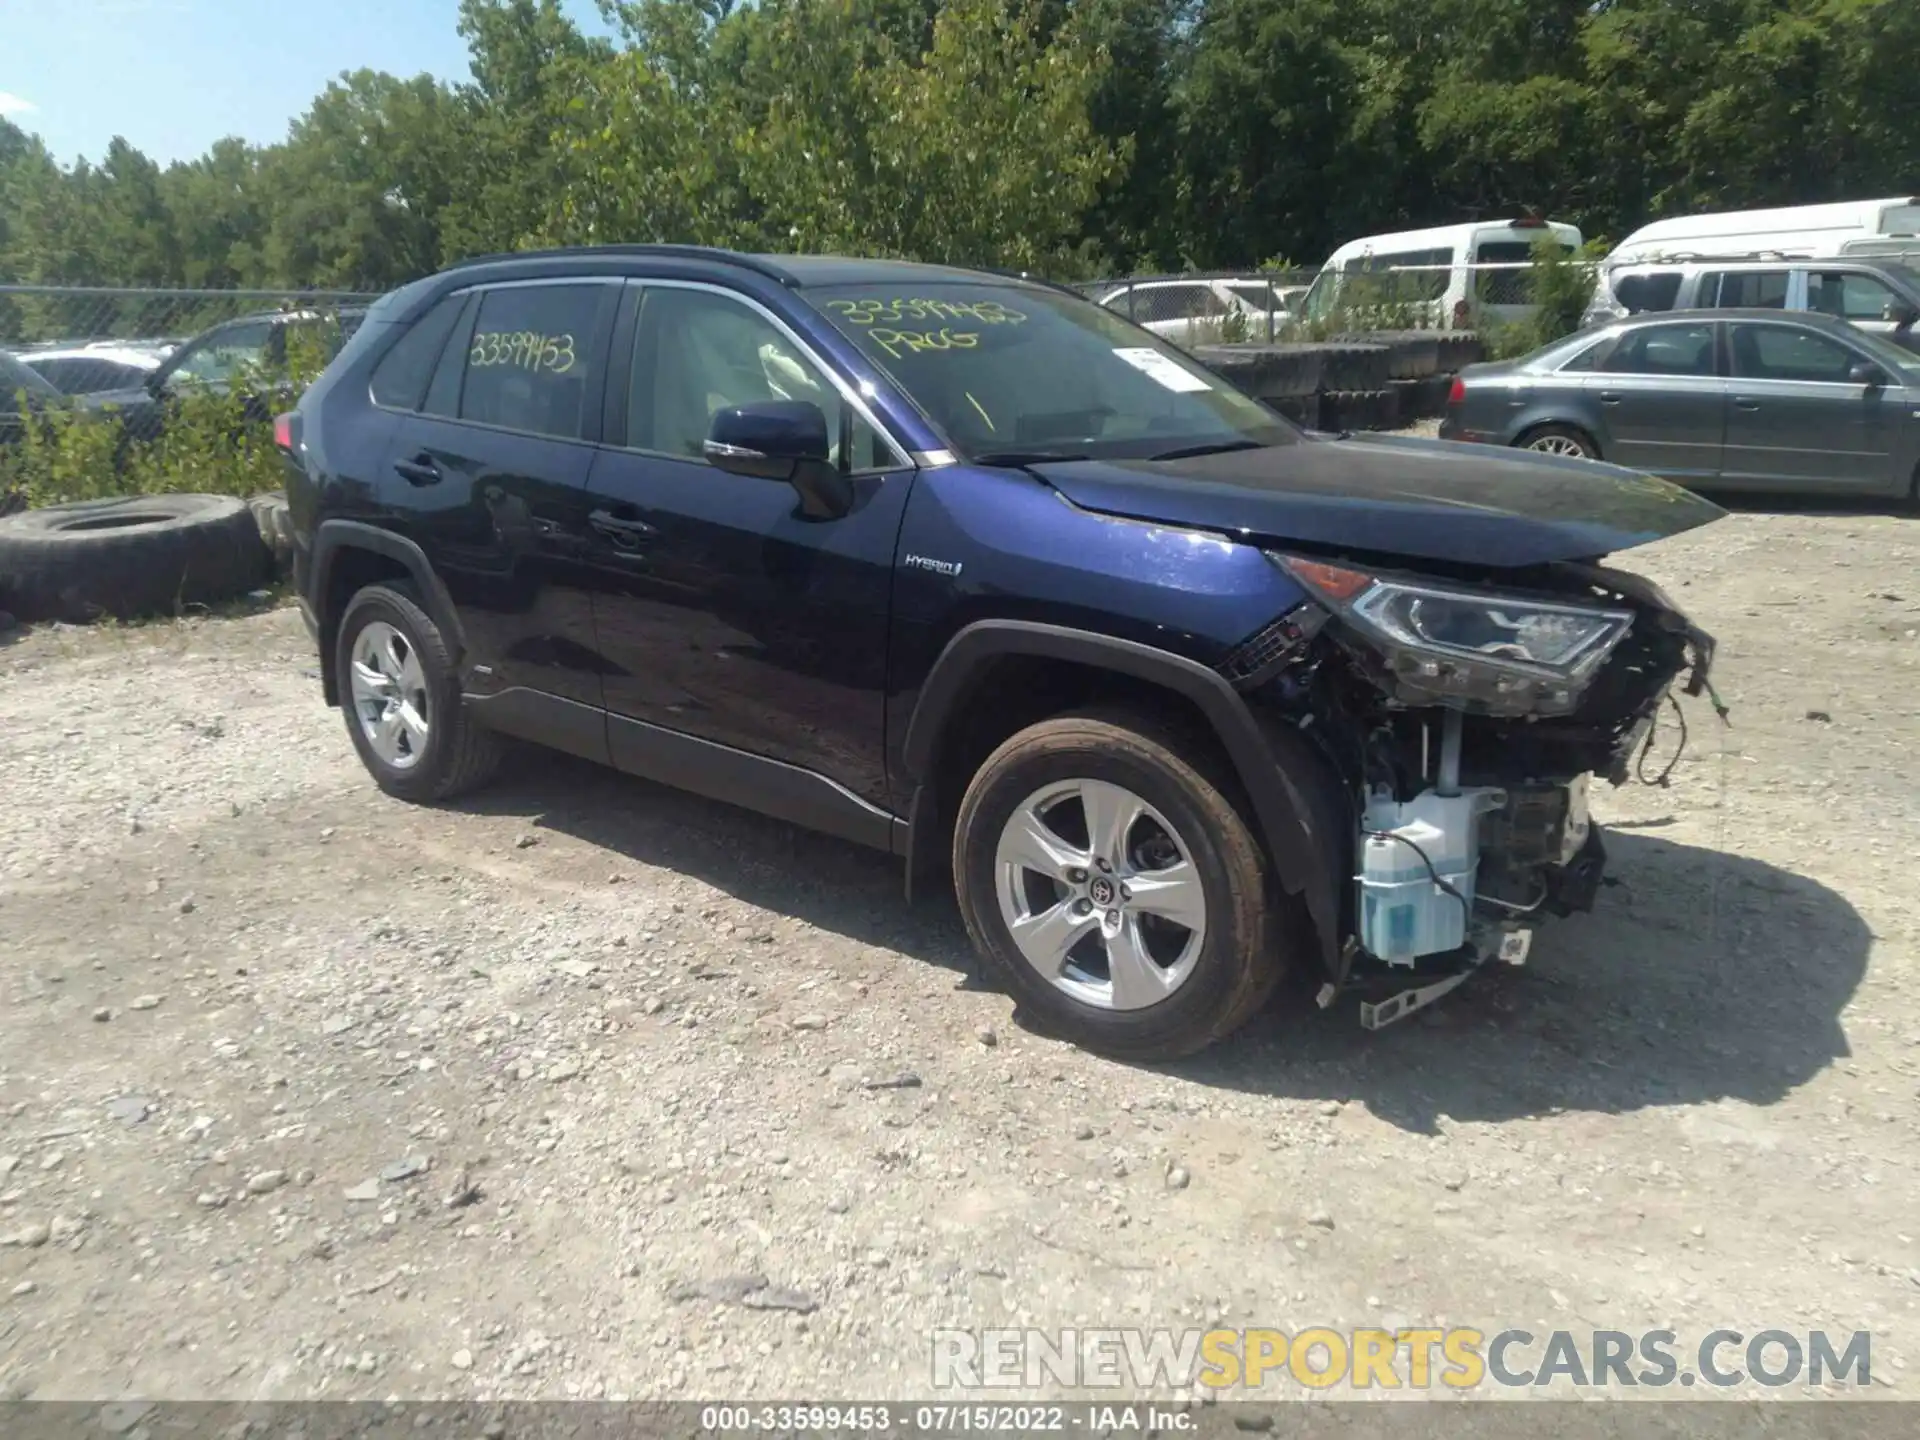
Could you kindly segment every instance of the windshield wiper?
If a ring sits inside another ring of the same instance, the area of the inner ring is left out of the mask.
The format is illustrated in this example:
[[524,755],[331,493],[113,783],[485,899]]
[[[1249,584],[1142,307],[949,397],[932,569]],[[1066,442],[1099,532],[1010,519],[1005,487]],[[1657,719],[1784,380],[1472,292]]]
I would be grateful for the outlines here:
[[1147,457],[1151,461],[1168,461],[1252,449],[1266,448],[1261,442],[1245,439],[1191,445],[1157,453]]
[[992,467],[1023,467],[1035,464],[1080,461],[1090,458],[1087,454],[1062,451],[1030,450],[1002,450],[983,452],[969,457],[972,463]]

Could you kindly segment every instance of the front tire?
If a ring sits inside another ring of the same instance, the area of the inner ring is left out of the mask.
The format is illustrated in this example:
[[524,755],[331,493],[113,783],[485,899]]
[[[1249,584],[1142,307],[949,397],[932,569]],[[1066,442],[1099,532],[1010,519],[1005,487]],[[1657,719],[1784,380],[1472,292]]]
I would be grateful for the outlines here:
[[1269,998],[1280,976],[1273,891],[1261,849],[1231,797],[1237,788],[1215,756],[1168,725],[1125,710],[1104,710],[1056,717],[1020,731],[996,749],[975,774],[959,809],[954,840],[954,870],[960,908],[975,946],[1026,1016],[1083,1048],[1131,1061],[1161,1061],[1191,1054],[1236,1030]]
[[383,792],[415,803],[449,799],[483,784],[496,771],[502,751],[499,737],[476,722],[463,704],[457,671],[443,636],[413,595],[399,585],[373,585],[358,591],[347,605],[338,632],[336,658],[342,706],[349,734],[363,763]]

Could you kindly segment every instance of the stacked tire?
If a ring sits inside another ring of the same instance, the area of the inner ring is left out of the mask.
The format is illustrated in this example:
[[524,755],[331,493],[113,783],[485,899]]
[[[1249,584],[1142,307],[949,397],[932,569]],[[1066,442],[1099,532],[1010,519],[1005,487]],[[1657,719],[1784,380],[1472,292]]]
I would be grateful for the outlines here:
[[1393,429],[1401,423],[1399,404],[1400,396],[1396,389],[1384,388],[1371,390],[1327,391],[1320,398],[1320,428],[1333,433]]

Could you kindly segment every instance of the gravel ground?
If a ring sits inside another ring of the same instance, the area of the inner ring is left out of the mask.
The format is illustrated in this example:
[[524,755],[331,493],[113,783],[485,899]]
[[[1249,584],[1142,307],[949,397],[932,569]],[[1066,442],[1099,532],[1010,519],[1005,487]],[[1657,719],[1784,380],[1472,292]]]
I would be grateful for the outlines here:
[[311,649],[293,610],[175,625],[0,635],[0,1397],[925,1396],[934,1326],[1471,1324],[1494,1328],[1871,1329],[1875,1392],[1913,1397],[1919,1328],[1920,991],[1916,991],[1920,833],[1920,523],[1876,514],[1747,513],[1634,556],[1719,635],[1730,728],[1699,704],[1670,786],[1601,793],[1619,877],[1598,914],[1544,931],[1526,968],[1483,975],[1425,1015],[1376,1035],[1289,992],[1239,1039],[1173,1068],[1127,1068],[1024,1032],[1003,997],[970,984],[968,947],[950,901],[907,907],[888,859],[556,757],[524,754],[495,789],[452,809],[413,809],[377,795],[319,696]]

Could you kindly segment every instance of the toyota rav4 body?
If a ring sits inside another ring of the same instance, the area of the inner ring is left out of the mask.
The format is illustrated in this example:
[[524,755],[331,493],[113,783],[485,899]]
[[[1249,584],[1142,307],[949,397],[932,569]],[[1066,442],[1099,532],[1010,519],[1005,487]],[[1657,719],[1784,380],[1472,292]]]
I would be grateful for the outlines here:
[[978,949],[1031,1017],[1092,1047],[1140,1059],[1190,1052],[1240,1025],[1291,963],[1319,969],[1325,998],[1369,974],[1425,983],[1515,945],[1538,918],[1590,906],[1604,857],[1585,805],[1587,776],[1623,780],[1633,747],[1678,676],[1702,683],[1711,643],[1653,585],[1599,564],[1604,555],[1708,522],[1722,512],[1682,489],[1604,465],[1425,442],[1305,434],[1118,315],[1044,284],[948,268],[827,258],[760,258],[679,247],[624,247],[493,258],[460,266],[388,296],[277,431],[289,458],[298,590],[320,648],[324,689],[379,786],[408,800],[440,800],[485,778],[506,735],[535,741],[903,856],[911,885],[949,874]]

